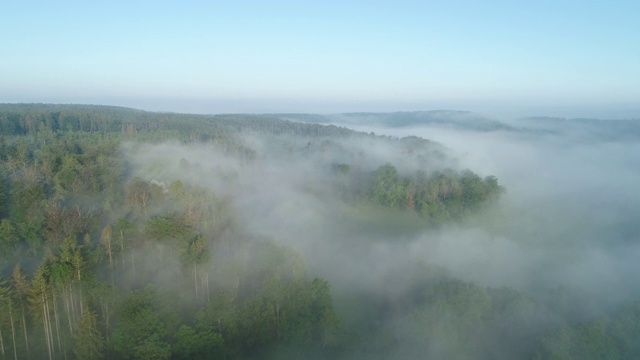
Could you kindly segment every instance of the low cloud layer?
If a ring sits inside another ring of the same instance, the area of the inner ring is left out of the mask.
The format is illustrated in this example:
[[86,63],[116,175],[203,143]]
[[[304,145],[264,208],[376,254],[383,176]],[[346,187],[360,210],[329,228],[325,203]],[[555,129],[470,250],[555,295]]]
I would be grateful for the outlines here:
[[[546,133],[533,133],[526,131],[496,131],[484,132],[460,129],[453,130],[448,126],[382,127],[354,126],[355,129],[396,136],[414,135],[435,140],[452,150],[461,164],[483,175],[494,174],[507,189],[501,204],[488,224],[469,228],[455,228],[435,234],[429,233],[419,236],[412,253],[421,253],[432,261],[451,269],[460,277],[494,286],[502,283],[519,287],[569,285],[602,300],[621,299],[633,296],[632,289],[637,288],[640,271],[635,260],[639,250],[637,216],[640,210],[640,193],[636,190],[640,179],[640,143],[628,140],[589,138],[587,142],[579,123],[570,128],[561,120],[557,125],[545,123]],[[515,121],[509,125],[521,125]]]
[[[363,266],[362,273],[371,273],[369,261],[373,262],[377,271],[409,259],[430,261],[449,269],[462,278],[493,286],[504,284],[521,287],[549,282],[550,286],[565,283],[595,294],[618,284],[626,285],[638,272],[628,254],[637,254],[635,218],[640,206],[640,194],[635,189],[640,179],[640,166],[635,166],[640,158],[640,144],[612,142],[585,143],[576,141],[577,134],[550,135],[503,131],[483,132],[439,126],[391,128],[348,124],[358,130],[397,137],[416,136],[437,141],[451,152],[447,163],[435,163],[434,170],[448,165],[471,169],[482,176],[495,175],[507,190],[500,206],[477,223],[409,235],[398,245],[388,239],[369,239],[384,243],[383,255],[376,255],[376,246],[359,255],[341,247],[357,243],[358,233],[340,224],[340,206],[321,194],[329,192],[328,166],[336,161],[354,162],[354,158],[340,159],[331,154],[303,157],[296,154],[306,145],[301,141],[290,144],[292,154],[274,154],[273,144],[257,137],[247,136],[245,143],[257,151],[258,160],[247,163],[223,153],[213,146],[149,145],[130,150],[134,154],[133,163],[138,175],[161,181],[183,178],[221,194],[231,191],[238,213],[251,230],[268,235],[306,252],[320,272],[344,274],[331,258],[341,253],[348,273],[360,274],[352,267]],[[402,161],[403,154],[385,143],[367,139],[330,145],[347,148],[343,153],[361,157],[370,163],[371,168],[390,161],[400,168],[415,169],[425,165],[414,159]],[[331,264],[324,270],[325,259]],[[340,240],[347,235],[351,241]],[[361,281],[359,274],[353,281]]]
[[[529,121],[511,122],[490,130],[446,124],[403,127],[357,124],[335,124],[394,138],[416,136],[438,142],[412,153],[402,141],[370,136],[324,142],[302,138],[268,137],[245,134],[241,141],[257,155],[250,160],[231,154],[214,145],[182,145],[178,144],[132,145],[125,149],[129,154],[133,175],[166,183],[178,179],[202,186],[221,196],[229,196],[238,219],[246,230],[292,247],[304,255],[312,275],[326,278],[332,285],[338,308],[354,292],[398,303],[396,310],[404,307],[399,297],[416,291],[424,280],[417,269],[423,266],[437,268],[455,278],[492,288],[512,287],[534,298],[553,289],[567,288],[576,296],[575,311],[584,317],[598,316],[599,312],[637,298],[640,293],[639,234],[640,193],[635,189],[640,181],[640,143],[621,138],[585,136],[581,129],[546,123],[536,130]],[[482,176],[495,175],[506,189],[499,203],[464,220],[436,228],[421,224],[418,216],[405,214],[397,218],[389,213],[362,212],[356,207],[347,206],[332,194],[333,180],[330,167],[336,163],[347,163],[371,170],[385,163],[394,163],[400,172],[422,170],[429,173],[449,167],[460,170],[468,168]],[[388,324],[400,333],[411,332],[410,322],[403,315]]]

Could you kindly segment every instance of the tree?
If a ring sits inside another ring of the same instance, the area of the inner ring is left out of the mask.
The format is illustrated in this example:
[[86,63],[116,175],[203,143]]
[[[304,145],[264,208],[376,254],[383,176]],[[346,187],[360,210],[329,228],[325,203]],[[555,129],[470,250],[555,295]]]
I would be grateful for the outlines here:
[[140,178],[135,178],[128,186],[127,191],[128,195],[127,196],[128,202],[133,206],[137,206],[141,208],[146,215],[147,205],[151,198],[151,189],[149,183]]
[[15,266],[12,274],[11,283],[12,292],[16,300],[16,302],[20,304],[20,308],[19,308],[25,343],[27,354],[30,350],[26,319],[26,312],[24,306],[25,302],[26,303],[31,292],[31,287],[29,282],[26,276],[22,270],[19,264]]
[[117,312],[118,325],[113,336],[113,347],[123,358],[132,359],[168,359],[171,355],[170,344],[166,341],[174,331],[178,322],[175,306],[167,297],[167,293],[160,291],[154,286],[148,286],[143,290],[136,290],[131,292]]
[[209,253],[207,244],[203,236],[199,235],[194,239],[183,246],[188,248],[183,250],[183,255],[185,262],[193,267],[194,280],[195,298],[198,299],[198,283],[201,282],[201,287],[200,291],[208,301],[209,295],[208,272],[200,270],[200,280],[198,277],[198,269],[209,260]]
[[417,327],[418,343],[427,343],[427,351],[437,358],[471,358],[482,349],[482,341],[481,332],[485,325],[491,310],[491,299],[483,289],[473,284],[455,280],[441,281],[426,293],[424,301],[419,310],[414,314],[413,319]]
[[222,335],[211,330],[202,330],[197,332],[189,326],[183,325],[178,330],[175,336],[176,340],[172,352],[172,358],[179,359],[220,359],[225,358],[225,353],[224,342]]
[[50,276],[49,269],[44,259],[36,270],[32,283],[33,291],[30,298],[34,311],[34,315],[42,321],[48,356],[50,360],[53,358],[55,350],[53,342],[53,333],[52,322],[50,318],[50,298],[49,294],[50,286]]
[[19,244],[20,240],[17,232],[11,221],[8,219],[2,219],[0,222],[0,251],[4,256],[8,256],[12,255],[17,248]]
[[226,343],[231,344],[237,343],[238,338],[238,313],[234,299],[227,294],[220,294],[212,299],[203,310],[199,311],[196,315],[196,330],[201,331],[212,330],[219,334],[224,338]]
[[104,248],[104,252],[105,251],[109,259],[109,267],[111,282],[114,283],[114,275],[113,254],[113,250],[112,245],[113,241],[112,232],[112,228],[109,224],[102,229],[100,238],[100,242]]
[[103,352],[105,345],[102,335],[97,327],[97,316],[95,312],[91,311],[85,311],[81,317],[78,326],[78,331],[75,340],[75,344],[73,350],[78,360],[95,360],[103,358]]
[[160,340],[153,338],[151,338],[136,346],[133,354],[133,358],[139,360],[168,360],[172,357],[170,344],[165,341]]
[[382,166],[374,172],[373,179],[374,183],[372,187],[371,198],[381,205],[392,207],[398,207],[402,205],[405,196],[405,192],[402,185],[399,181],[399,176],[396,168],[392,164],[387,164]]
[[[4,217],[8,213],[9,203],[8,198],[7,185],[5,177],[3,171],[0,171],[0,218]],[[4,147],[4,137],[0,136],[0,162],[4,152],[2,148]]]
[[121,257],[120,262],[121,269],[120,273],[123,274],[124,280],[126,280],[126,275],[129,274],[133,277],[135,274],[135,261],[134,254],[135,252],[130,249],[131,257],[131,270],[127,271],[126,262],[126,255],[125,248],[131,245],[130,238],[134,229],[135,224],[131,222],[124,218],[119,218],[116,222],[113,227],[113,231],[116,235],[115,242],[119,249]]
[[[54,279],[64,279],[60,282],[66,289],[70,297],[71,309],[75,309],[75,304],[79,303],[79,311],[81,315],[84,311],[84,306],[82,296],[82,289],[81,285],[82,275],[86,266],[84,258],[81,251],[81,246],[75,238],[70,237],[66,237],[62,242],[59,248],[58,257],[60,259],[52,264],[52,270],[56,270],[53,274],[57,274],[59,269],[62,276],[54,276]],[[77,314],[74,310],[72,313]]]
[[[9,315],[10,326],[11,330],[11,336],[13,348],[14,359],[17,360],[16,335],[15,330],[13,312],[14,304],[12,290],[4,279],[0,279],[0,308],[2,312]],[[5,355],[4,342],[1,330],[0,331],[0,342],[2,345],[2,354]],[[1,329],[1,322],[0,327]]]

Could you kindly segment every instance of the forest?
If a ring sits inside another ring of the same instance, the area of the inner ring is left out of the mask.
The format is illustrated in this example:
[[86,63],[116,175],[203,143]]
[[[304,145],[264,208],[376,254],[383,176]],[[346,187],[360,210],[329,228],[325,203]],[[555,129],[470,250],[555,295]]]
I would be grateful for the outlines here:
[[412,239],[429,234],[441,234],[453,228],[483,226],[499,236],[515,228],[504,215],[503,198],[511,192],[497,177],[466,166],[457,155],[441,144],[418,136],[395,137],[362,132],[311,120],[313,115],[198,115],[148,112],[120,107],[84,105],[0,104],[0,359],[502,359],[640,359],[640,301],[633,298],[613,303],[593,299],[568,284],[531,288],[500,284],[480,284],[434,261],[404,254],[415,253]]

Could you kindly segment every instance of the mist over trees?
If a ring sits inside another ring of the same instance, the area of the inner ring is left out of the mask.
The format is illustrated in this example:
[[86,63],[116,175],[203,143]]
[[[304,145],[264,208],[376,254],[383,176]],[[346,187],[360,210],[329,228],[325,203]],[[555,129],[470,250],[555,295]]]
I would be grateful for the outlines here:
[[[65,359],[219,359],[272,358],[381,359],[399,358],[474,359],[587,359],[592,358],[631,359],[640,356],[640,309],[637,294],[623,291],[615,300],[593,295],[601,288],[579,287],[571,276],[551,282],[553,266],[547,266],[548,276],[533,274],[527,283],[520,274],[540,265],[519,259],[549,258],[537,245],[528,247],[539,234],[564,245],[551,248],[561,258],[574,250],[576,232],[544,228],[550,222],[537,222],[538,210],[522,211],[505,197],[515,191],[497,175],[428,138],[382,136],[327,124],[341,117],[398,119],[398,125],[413,126],[421,114],[348,114],[325,118],[313,115],[196,115],[153,113],[117,107],[73,105],[3,105],[0,109],[0,358]],[[473,122],[472,132],[504,131],[524,137],[562,133],[568,126],[552,127],[529,118],[517,124],[480,121],[467,114],[448,121],[452,114],[437,113],[438,123],[456,129]],[[597,131],[600,122],[588,122],[588,141],[634,141],[632,130],[619,137]],[[637,241],[637,225],[624,223],[628,242]],[[597,227],[613,241],[620,239],[614,227]],[[479,266],[472,260],[499,264],[516,259],[496,272],[487,264]],[[625,122],[621,127],[639,129],[634,122]],[[596,243],[586,236],[583,245]]]

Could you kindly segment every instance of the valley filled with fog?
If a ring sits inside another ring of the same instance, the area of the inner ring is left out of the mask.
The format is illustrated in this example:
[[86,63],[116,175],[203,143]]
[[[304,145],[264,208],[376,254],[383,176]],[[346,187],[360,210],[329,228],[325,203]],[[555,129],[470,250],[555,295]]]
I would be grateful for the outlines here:
[[590,298],[612,301],[637,296],[638,267],[634,265],[639,249],[637,216],[640,205],[640,193],[636,190],[640,179],[640,127],[636,121],[578,119],[530,118],[504,122],[488,120],[473,114],[450,112],[416,114],[415,123],[397,126],[392,117],[376,126],[366,125],[367,121],[376,124],[365,116],[344,125],[355,130],[396,137],[415,136],[435,141],[449,149],[461,167],[472,169],[482,175],[494,174],[507,190],[501,199],[500,208],[477,224],[451,229],[453,235],[439,234],[437,247],[428,249],[434,260],[439,259],[449,267],[458,268],[459,276],[488,285],[533,286],[556,286],[567,285],[586,292]]
[[532,118],[499,120],[469,112],[445,111],[387,113],[198,115],[148,112],[126,108],[81,105],[0,104],[0,156],[1,276],[0,289],[2,358],[86,358],[93,353],[108,358],[261,358],[393,359],[636,358],[640,333],[639,234],[640,124],[635,120]]

